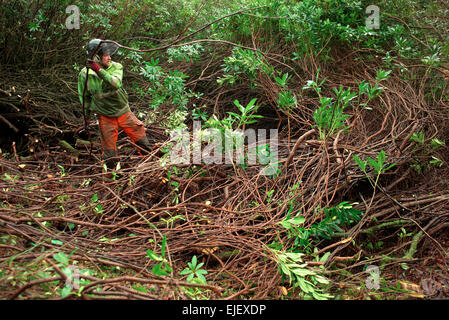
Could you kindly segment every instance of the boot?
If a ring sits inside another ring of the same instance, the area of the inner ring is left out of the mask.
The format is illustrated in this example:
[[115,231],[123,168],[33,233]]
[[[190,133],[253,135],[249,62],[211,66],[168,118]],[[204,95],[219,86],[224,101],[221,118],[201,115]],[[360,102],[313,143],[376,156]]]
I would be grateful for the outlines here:
[[146,152],[151,152],[152,150],[150,143],[147,137],[146,136],[140,140],[135,142],[135,143],[141,150],[138,151],[143,155],[145,155],[148,153]]
[[[104,156],[103,176],[103,182],[111,182],[115,180],[112,171],[115,170],[117,164],[117,160],[115,151],[111,152],[104,151]],[[104,168],[105,165],[106,168]]]
[[104,173],[103,176],[103,182],[108,183],[112,182],[114,181],[113,176],[113,174],[109,172],[108,173]]

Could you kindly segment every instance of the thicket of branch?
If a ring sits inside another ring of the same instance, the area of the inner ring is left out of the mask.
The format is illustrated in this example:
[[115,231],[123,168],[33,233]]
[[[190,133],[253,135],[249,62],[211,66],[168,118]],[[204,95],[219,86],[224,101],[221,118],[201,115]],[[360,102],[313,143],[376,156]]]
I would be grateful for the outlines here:
[[[357,204],[353,208],[363,212],[362,220],[346,226],[329,239],[311,238],[311,248],[316,248],[317,256],[330,253],[325,261],[317,262],[312,251],[305,251],[307,267],[332,279],[328,292],[356,285],[365,264],[381,264],[393,273],[406,263],[437,259],[446,266],[447,254],[440,237],[449,224],[447,147],[429,148],[433,138],[448,140],[447,84],[432,92],[432,87],[447,80],[446,67],[428,65],[397,57],[395,71],[382,84],[385,90],[364,109],[354,105],[345,110],[347,130],[339,131],[321,140],[312,114],[320,105],[319,96],[304,88],[308,80],[326,80],[321,92],[322,97],[336,97],[333,89],[341,86],[356,91],[360,82],[376,83],[376,71],[384,67],[385,49],[357,48],[332,41],[319,52],[309,53],[296,60],[288,58],[297,49],[295,43],[274,37],[275,16],[262,21],[256,16],[274,14],[269,9],[257,13],[238,15],[226,22],[226,28],[251,18],[255,26],[245,38],[236,32],[227,39],[202,39],[206,50],[193,61],[170,63],[163,53],[152,53],[164,70],[176,69],[188,75],[185,88],[204,94],[188,101],[187,111],[206,104],[207,113],[224,119],[236,99],[244,104],[257,96],[263,118],[254,128],[279,128],[279,175],[273,177],[260,175],[260,166],[205,165],[161,166],[159,161],[169,138],[162,124],[177,107],[167,102],[160,105],[155,119],[146,123],[147,133],[155,149],[142,159],[124,134],[119,136],[120,174],[111,184],[102,183],[101,149],[98,136],[94,134],[92,157],[89,143],[74,135],[81,119],[73,62],[82,65],[84,57],[81,48],[87,39],[74,36],[67,41],[58,38],[45,43],[46,32],[39,33],[38,42],[28,39],[19,53],[15,42],[5,35],[2,58],[6,66],[0,84],[1,121],[10,135],[1,145],[9,152],[0,158],[1,182],[0,235],[6,240],[0,244],[0,266],[4,271],[0,286],[3,298],[35,298],[44,296],[43,283],[65,280],[66,275],[56,266],[52,256],[58,252],[72,253],[70,259],[97,272],[84,278],[89,282],[79,296],[86,299],[117,298],[145,299],[170,298],[190,299],[184,288],[199,288],[204,296],[215,298],[280,298],[289,280],[282,277],[274,247],[283,252],[298,250],[298,238],[289,234],[282,224],[286,217],[303,216],[305,230],[326,219],[325,210],[346,201]],[[259,69],[252,75],[242,74],[235,85],[218,85],[216,79],[223,76],[223,62],[236,46],[259,54],[260,59],[281,74],[290,73],[288,88],[297,99],[290,111],[278,107],[278,94],[282,89],[274,79]],[[133,110],[148,115],[148,96],[140,96],[133,85],[145,91],[153,85],[132,68],[136,60],[121,57],[125,68],[125,81]],[[374,188],[368,183],[374,172],[363,173],[352,156],[375,158],[382,150],[388,163],[396,166],[382,174]],[[155,263],[146,256],[148,248],[158,253],[163,236],[167,241],[167,258],[174,271],[165,276],[157,276],[150,270]],[[194,254],[205,262],[207,284],[188,282],[179,275]],[[128,16],[121,10],[118,15],[111,15],[111,29],[88,29],[94,37],[109,38],[123,26],[122,20]],[[171,24],[173,33],[152,30],[164,40],[145,42],[154,47],[170,42],[188,31]],[[206,24],[201,13],[180,25],[196,30]],[[119,267],[115,277],[101,278],[105,267]],[[403,240],[397,236],[402,227],[419,235]],[[383,248],[368,248],[362,243],[383,241]],[[419,143],[411,139],[413,133],[424,133],[424,141]],[[289,289],[291,298],[302,296],[298,287]],[[35,273],[43,268],[53,276],[45,278]],[[39,12],[39,2],[33,2],[28,12]],[[130,38],[142,35],[151,36],[138,29]],[[146,2],[141,9],[158,11]],[[408,68],[407,79],[401,75],[400,68]],[[185,122],[191,129],[192,117],[190,112]],[[320,60],[323,50],[332,60]],[[10,37],[18,37],[23,23]],[[127,22],[127,30],[133,30],[134,22]],[[147,289],[143,292],[135,289],[136,284]],[[435,37],[448,37],[434,30]],[[24,73],[12,66],[18,62]],[[48,12],[56,13],[59,7],[50,8]],[[341,270],[349,270],[353,275],[342,274]]]

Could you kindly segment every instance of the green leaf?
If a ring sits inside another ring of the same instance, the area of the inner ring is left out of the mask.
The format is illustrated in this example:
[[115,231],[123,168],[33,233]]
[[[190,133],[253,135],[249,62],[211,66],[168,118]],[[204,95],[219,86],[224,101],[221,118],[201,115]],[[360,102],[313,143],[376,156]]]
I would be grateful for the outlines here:
[[296,216],[298,217],[295,217],[289,220],[290,223],[295,225],[302,224],[306,221],[305,217],[301,216]]
[[52,275],[48,272],[41,271],[37,273],[37,275],[38,277],[43,279],[48,278],[52,277],[50,276]]
[[384,150],[381,150],[377,157],[378,162],[381,168],[382,167],[385,162],[386,157],[385,154]]
[[248,104],[245,109],[245,111],[250,111],[253,107],[257,99],[258,98],[253,98]]
[[[162,263],[160,263],[153,266],[152,271],[154,275],[161,276],[168,275],[168,273],[162,267]],[[172,270],[167,268],[167,271],[171,271]]]
[[34,22],[30,22],[29,25],[29,30],[32,31],[37,31],[39,28],[39,24],[38,24]]
[[275,81],[282,87],[284,87],[285,83],[281,78],[277,77],[275,77]]
[[51,241],[52,244],[63,245],[63,242],[59,240],[54,239],[52,240]]
[[316,291],[312,291],[312,293],[313,297],[317,300],[326,300],[333,297],[334,296],[332,296],[328,294],[326,294],[320,293]]
[[365,173],[366,169],[366,164],[367,166],[366,162],[363,162],[358,156],[354,154],[353,157],[354,160]]
[[166,241],[166,236],[163,236],[161,247],[161,256],[164,257],[165,257],[165,253]]
[[54,254],[53,257],[56,261],[61,263],[63,264],[67,264],[69,260],[68,259],[67,255],[61,252],[60,253]]
[[197,258],[195,254],[192,258],[192,269],[196,269],[197,263]]
[[161,274],[161,264],[155,264],[152,268],[152,273],[155,275],[160,276]]
[[147,257],[153,260],[158,261],[162,261],[163,259],[162,257],[158,255],[153,251],[149,249],[146,252]]
[[68,296],[71,292],[72,288],[69,286],[65,286],[64,288],[60,290],[61,297],[64,298]]
[[240,104],[238,100],[234,100],[234,102],[233,102],[241,112],[242,114],[244,111],[244,107]]
[[72,277],[73,273],[73,270],[69,267],[65,267],[60,270],[68,277]]
[[207,283],[207,281],[205,277],[201,274],[198,275],[197,273],[197,276],[203,283]]
[[321,276],[317,275],[313,278],[319,283],[324,284],[328,284],[329,282],[329,280]]
[[378,162],[373,159],[369,157],[368,156],[367,161],[376,171],[378,174],[381,170],[381,167],[378,163]]
[[315,272],[306,269],[298,268],[293,268],[291,269],[293,273],[301,277],[304,277],[308,275],[315,275]]
[[199,269],[201,270],[197,270],[195,273],[198,275],[201,275],[209,273],[205,270],[203,269]]
[[97,204],[97,207],[96,205],[94,209],[97,213],[101,214],[103,211],[102,205],[101,204]]
[[436,138],[434,138],[432,139],[430,144],[432,149],[436,150],[445,145],[445,142],[440,140]]
[[421,131],[420,131],[416,133],[413,133],[409,140],[409,141],[414,142],[421,144],[425,143],[424,142],[424,133]]
[[285,254],[287,257],[296,262],[301,262],[303,261],[302,256],[304,256],[304,253],[296,252],[289,252]]
[[227,112],[228,114],[233,116],[238,119],[240,118],[240,115],[233,112]]
[[283,273],[288,276],[290,281],[289,283],[291,284],[291,281],[292,279],[290,270],[282,263],[279,264],[279,265]]
[[322,262],[323,263],[327,260],[331,253],[330,252],[326,252],[319,260],[319,262]]
[[133,289],[140,292],[145,293],[147,293],[147,290],[143,287],[135,285],[131,287],[133,288]]
[[164,266],[165,271],[168,272],[172,272],[172,268],[166,263]]
[[443,165],[443,164],[442,160],[434,156],[432,156],[432,160],[429,161],[429,163],[433,165],[438,167],[442,167]]
[[289,229],[291,228],[291,224],[287,221],[289,220],[285,221],[281,221],[280,223],[285,229]]
[[192,273],[192,271],[188,268],[186,268],[180,272],[180,275],[186,275]]

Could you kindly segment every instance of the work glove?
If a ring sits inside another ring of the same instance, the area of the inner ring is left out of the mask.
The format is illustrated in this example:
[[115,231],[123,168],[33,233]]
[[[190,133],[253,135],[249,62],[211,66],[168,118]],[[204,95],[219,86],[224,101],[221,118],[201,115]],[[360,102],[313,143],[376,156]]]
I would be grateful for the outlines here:
[[98,73],[101,68],[99,64],[96,61],[89,59],[87,61],[87,66],[93,70]]

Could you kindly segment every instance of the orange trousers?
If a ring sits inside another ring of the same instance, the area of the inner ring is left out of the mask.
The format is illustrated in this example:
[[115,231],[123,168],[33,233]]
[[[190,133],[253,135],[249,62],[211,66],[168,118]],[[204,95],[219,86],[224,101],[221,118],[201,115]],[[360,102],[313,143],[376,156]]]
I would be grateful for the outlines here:
[[130,111],[119,117],[107,117],[99,114],[99,124],[102,140],[103,149],[104,155],[105,160],[109,158],[117,156],[117,145],[118,132],[119,128],[123,129],[133,142],[136,143],[140,142],[143,138],[147,142],[145,128],[142,122]]

